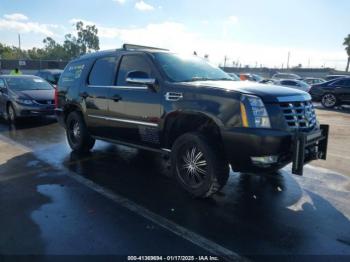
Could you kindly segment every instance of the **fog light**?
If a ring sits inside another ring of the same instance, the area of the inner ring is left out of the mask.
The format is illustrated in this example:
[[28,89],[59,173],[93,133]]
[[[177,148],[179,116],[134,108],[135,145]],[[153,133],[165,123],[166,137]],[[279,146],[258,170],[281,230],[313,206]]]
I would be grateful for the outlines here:
[[254,165],[268,165],[273,164],[278,162],[278,156],[265,156],[261,157],[251,157],[251,160]]

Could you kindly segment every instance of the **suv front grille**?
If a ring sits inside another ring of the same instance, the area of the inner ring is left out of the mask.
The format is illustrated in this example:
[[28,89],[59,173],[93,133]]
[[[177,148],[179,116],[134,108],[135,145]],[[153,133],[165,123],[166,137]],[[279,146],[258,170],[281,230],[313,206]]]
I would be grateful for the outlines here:
[[315,111],[311,101],[304,101],[300,102],[284,102],[279,104],[281,108],[286,122],[289,128],[296,129],[304,131],[308,131],[313,129],[316,127],[317,123]]

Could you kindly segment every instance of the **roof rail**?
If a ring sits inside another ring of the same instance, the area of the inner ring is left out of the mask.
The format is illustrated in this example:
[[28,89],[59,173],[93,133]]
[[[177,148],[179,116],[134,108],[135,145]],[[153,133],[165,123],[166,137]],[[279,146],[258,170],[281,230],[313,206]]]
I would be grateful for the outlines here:
[[154,50],[169,51],[168,49],[159,48],[153,47],[145,46],[130,44],[123,44],[122,48],[125,50],[132,50],[145,49]]

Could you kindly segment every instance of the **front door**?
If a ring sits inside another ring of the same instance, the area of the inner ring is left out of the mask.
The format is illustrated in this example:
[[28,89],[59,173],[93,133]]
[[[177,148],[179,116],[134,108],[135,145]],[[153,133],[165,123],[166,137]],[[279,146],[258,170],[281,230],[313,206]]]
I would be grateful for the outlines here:
[[[116,84],[115,88],[111,89],[109,104],[109,117],[118,128],[122,131],[115,134],[115,139],[129,142],[130,143],[154,147],[159,147],[159,124],[161,115],[160,110],[160,102],[161,96],[159,90],[150,88],[145,85],[138,85],[127,83],[126,78],[129,72],[138,71],[146,72],[150,78],[160,78],[150,59],[144,54],[134,54],[124,55],[121,59],[118,72]],[[121,107],[123,110],[123,114],[120,114]]]

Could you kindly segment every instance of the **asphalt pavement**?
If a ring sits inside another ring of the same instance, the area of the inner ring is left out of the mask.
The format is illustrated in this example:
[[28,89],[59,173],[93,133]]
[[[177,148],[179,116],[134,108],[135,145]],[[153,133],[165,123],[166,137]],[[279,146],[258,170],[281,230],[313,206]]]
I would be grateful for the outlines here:
[[341,260],[350,260],[350,178],[331,170],[306,165],[304,177],[298,177],[290,174],[290,167],[286,167],[279,174],[271,175],[262,174],[256,175],[231,172],[228,183],[222,192],[209,199],[200,200],[191,198],[170,178],[164,174],[167,167],[158,155],[98,141],[91,154],[77,155],[71,152],[66,142],[64,130],[53,119],[25,120],[15,127],[0,121],[0,254],[11,255],[25,254],[46,255],[197,255],[224,256],[228,260],[245,259],[255,260],[278,259],[286,255],[293,255],[300,260],[320,259]]

